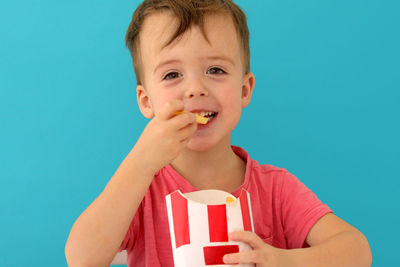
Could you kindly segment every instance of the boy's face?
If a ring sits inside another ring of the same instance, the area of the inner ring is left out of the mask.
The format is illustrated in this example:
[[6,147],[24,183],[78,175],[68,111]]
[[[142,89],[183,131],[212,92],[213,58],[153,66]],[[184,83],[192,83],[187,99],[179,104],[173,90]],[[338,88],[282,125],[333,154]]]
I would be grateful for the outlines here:
[[139,108],[147,118],[151,118],[159,112],[166,102],[176,99],[182,100],[186,110],[194,113],[211,112],[215,116],[205,125],[199,124],[196,132],[188,142],[187,148],[198,151],[203,151],[223,142],[230,145],[230,134],[239,121],[242,109],[248,105],[254,85],[254,77],[252,73],[244,74],[241,45],[232,20],[229,16],[219,14],[206,16],[204,26],[209,42],[204,37],[199,27],[193,26],[168,46],[164,47],[176,29],[176,19],[168,12],[151,14],[146,18],[140,36],[140,50],[143,84],[137,87]]

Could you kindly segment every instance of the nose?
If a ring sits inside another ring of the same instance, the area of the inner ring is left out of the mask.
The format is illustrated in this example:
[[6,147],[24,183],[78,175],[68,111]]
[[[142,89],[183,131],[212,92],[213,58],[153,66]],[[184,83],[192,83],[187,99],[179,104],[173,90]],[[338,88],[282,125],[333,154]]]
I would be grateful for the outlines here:
[[208,96],[208,91],[203,85],[199,84],[196,84],[191,86],[186,90],[185,95],[185,97],[188,98],[204,97]]

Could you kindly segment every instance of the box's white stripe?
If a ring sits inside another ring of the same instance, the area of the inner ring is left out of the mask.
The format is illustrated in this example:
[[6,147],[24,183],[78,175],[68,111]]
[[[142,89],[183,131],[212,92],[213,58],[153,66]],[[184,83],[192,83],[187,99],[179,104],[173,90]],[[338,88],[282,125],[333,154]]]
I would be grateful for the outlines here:
[[249,192],[245,191],[247,195],[248,204],[248,208],[250,217],[251,225],[252,232],[255,232],[253,218],[252,209],[251,202],[251,198]]
[[205,266],[203,247],[209,244],[209,229],[208,220],[207,205],[192,201],[188,200],[189,227],[190,231],[191,247],[190,249],[193,249],[193,253],[190,260],[188,260],[191,264],[187,266]]
[[227,218],[228,234],[235,231],[240,231],[244,229],[240,204],[240,202],[241,201],[237,200],[234,202],[226,205],[227,214]]

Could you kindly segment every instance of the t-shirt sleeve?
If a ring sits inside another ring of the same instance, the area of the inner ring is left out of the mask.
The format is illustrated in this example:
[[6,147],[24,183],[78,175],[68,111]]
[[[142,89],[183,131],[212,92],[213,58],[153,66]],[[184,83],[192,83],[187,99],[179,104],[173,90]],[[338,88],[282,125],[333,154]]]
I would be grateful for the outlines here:
[[124,239],[121,244],[119,249],[118,252],[120,252],[124,250],[131,251],[133,248],[135,244],[136,238],[137,238],[140,226],[140,217],[141,219],[143,213],[142,204],[141,204],[137,210],[137,211],[132,220]]
[[288,248],[300,248],[309,246],[305,242],[307,236],[312,227],[317,221],[319,219],[326,214],[332,212],[332,211],[327,205],[322,203],[313,192],[309,189],[292,174],[287,172],[282,182],[281,199],[281,206],[283,226]]

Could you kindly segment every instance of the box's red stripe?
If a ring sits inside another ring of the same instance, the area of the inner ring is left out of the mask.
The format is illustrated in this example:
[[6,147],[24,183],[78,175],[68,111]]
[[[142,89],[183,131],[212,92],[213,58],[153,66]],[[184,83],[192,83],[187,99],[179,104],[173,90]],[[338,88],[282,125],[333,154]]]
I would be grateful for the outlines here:
[[190,244],[190,240],[189,223],[188,214],[187,199],[181,196],[178,192],[171,193],[171,203],[174,229],[176,248],[186,244]]
[[223,256],[226,254],[239,252],[239,248],[238,245],[227,245],[223,246],[216,246],[204,247],[204,254],[205,264],[208,265],[218,265],[225,264],[223,261]]
[[226,242],[228,241],[228,237],[226,207],[225,205],[209,205],[207,206],[208,214],[209,232],[210,242]]
[[243,224],[245,232],[246,231],[252,231],[250,216],[248,201],[248,196],[247,192],[243,192],[240,197],[241,210],[242,214]]

